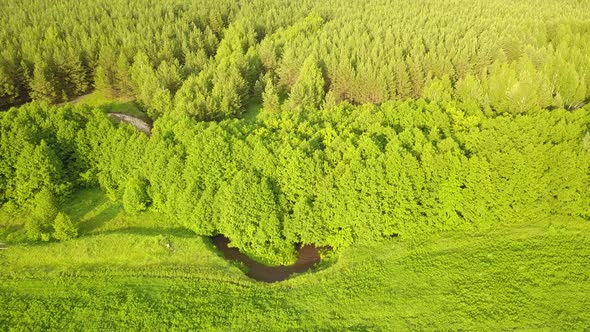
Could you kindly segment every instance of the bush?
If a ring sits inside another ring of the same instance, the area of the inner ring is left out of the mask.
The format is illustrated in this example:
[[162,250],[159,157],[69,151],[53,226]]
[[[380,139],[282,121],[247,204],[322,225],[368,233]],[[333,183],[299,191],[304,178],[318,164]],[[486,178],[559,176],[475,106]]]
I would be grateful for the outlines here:
[[126,186],[123,197],[123,205],[126,212],[134,214],[146,210],[150,203],[150,199],[146,192],[147,185],[146,181],[137,177],[133,177],[129,179]]
[[49,190],[44,189],[36,195],[34,200],[30,218],[25,222],[25,229],[30,240],[36,240],[49,241],[52,228],[52,223],[58,213],[54,196]]
[[65,241],[77,237],[78,233],[78,230],[76,226],[68,215],[60,212],[57,215],[54,222],[54,230],[53,237],[58,240]]

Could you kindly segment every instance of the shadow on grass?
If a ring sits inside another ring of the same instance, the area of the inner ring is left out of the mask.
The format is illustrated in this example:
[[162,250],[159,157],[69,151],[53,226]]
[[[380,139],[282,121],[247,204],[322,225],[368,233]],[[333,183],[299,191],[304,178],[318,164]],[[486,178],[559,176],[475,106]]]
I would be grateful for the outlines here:
[[86,235],[99,228],[109,221],[113,219],[118,215],[122,208],[118,205],[111,205],[106,208],[94,217],[80,224],[79,229],[79,233],[82,235]]
[[197,237],[194,232],[186,228],[180,227],[173,228],[151,227],[141,227],[133,226],[135,227],[130,227],[111,230],[100,232],[100,234],[124,234],[146,236],[156,236],[160,235],[165,236],[173,236],[179,238],[195,238]]
[[262,109],[262,101],[260,100],[255,100],[246,106],[244,113],[242,115],[242,119],[251,122],[255,122]]

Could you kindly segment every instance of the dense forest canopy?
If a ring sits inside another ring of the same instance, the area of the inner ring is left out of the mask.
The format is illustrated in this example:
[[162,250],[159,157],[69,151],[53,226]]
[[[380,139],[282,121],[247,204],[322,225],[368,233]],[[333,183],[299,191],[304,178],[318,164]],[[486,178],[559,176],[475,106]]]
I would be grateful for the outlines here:
[[[590,218],[590,71],[590,5],[583,1],[451,1],[266,1],[163,1],[129,0],[81,2],[67,0],[0,1],[0,109],[33,102],[0,114],[0,204],[33,211],[26,228],[31,239],[66,239],[76,235],[72,221],[55,207],[79,188],[99,185],[113,200],[121,200],[130,214],[153,208],[201,235],[225,234],[233,244],[256,259],[275,264],[292,262],[295,243],[313,243],[338,248],[395,236],[409,237],[440,230],[478,228],[552,216]],[[60,104],[95,90],[112,96],[134,98],[154,123],[151,137],[123,124],[116,124],[95,108]],[[262,106],[257,116],[245,112]]]
[[[0,106],[6,107],[31,99],[59,103],[97,88],[119,95],[133,95],[155,115],[174,111],[189,114],[198,119],[219,119],[240,114],[249,100],[259,98],[263,89],[272,104],[273,94],[278,94],[280,100],[291,99],[293,108],[345,100],[356,104],[384,102],[388,100],[425,97],[432,99],[455,97],[473,108],[518,114],[541,108],[577,109],[590,97],[590,30],[588,5],[583,1],[547,1],[540,5],[525,1],[388,1],[336,2],[304,1],[295,3],[288,1],[151,1],[141,0],[80,2],[79,1],[3,1],[0,37]],[[306,90],[305,84],[312,83],[319,89]]]

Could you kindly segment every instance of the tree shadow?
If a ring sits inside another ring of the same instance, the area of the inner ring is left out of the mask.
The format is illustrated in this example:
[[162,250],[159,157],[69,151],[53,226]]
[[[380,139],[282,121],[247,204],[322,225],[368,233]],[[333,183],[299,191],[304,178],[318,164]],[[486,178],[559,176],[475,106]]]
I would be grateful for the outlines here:
[[131,227],[128,227],[110,230],[104,231],[99,234],[124,234],[146,236],[173,236],[179,238],[196,238],[196,234],[189,229],[183,227],[169,228],[165,228],[161,227],[157,228],[151,227],[140,227],[135,226]]
[[243,113],[242,114],[241,118],[246,121],[251,122],[255,122],[262,109],[262,101],[260,100],[253,100],[247,105],[246,106]]
[[[79,226],[79,230],[80,234],[85,235],[90,233],[104,225],[107,222],[113,219],[118,215],[121,210],[120,205],[111,205],[103,210],[97,215],[86,221],[82,222]],[[90,208],[88,211],[92,210]]]

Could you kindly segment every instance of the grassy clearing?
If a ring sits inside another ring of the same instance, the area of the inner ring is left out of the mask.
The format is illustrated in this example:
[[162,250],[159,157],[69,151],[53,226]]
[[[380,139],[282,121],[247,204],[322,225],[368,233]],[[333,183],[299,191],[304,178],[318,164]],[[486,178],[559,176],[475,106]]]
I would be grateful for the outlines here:
[[[259,331],[307,330],[468,330],[546,329],[551,330],[582,330],[590,325],[590,267],[590,223],[583,220],[543,220],[477,233],[451,232],[417,240],[395,239],[369,246],[354,246],[322,262],[318,272],[303,274],[281,283],[265,284],[247,279],[236,265],[226,261],[214,251],[209,241],[170,223],[160,215],[153,213],[130,216],[123,212],[119,204],[110,202],[97,189],[79,192],[67,209],[80,224],[83,236],[70,242],[41,244],[11,243],[8,250],[0,251],[0,326],[15,330],[173,330],[178,329],[249,330],[255,327]],[[168,250],[162,241],[171,241],[175,250]]]
[[243,119],[251,123],[256,121],[258,116],[260,113],[262,109],[262,101],[257,99],[255,99],[250,102],[246,107],[244,112],[242,116]]
[[99,108],[110,113],[125,113],[136,117],[147,122],[151,122],[150,118],[144,113],[131,97],[115,97],[109,96],[105,93],[100,91],[95,91],[91,93],[80,97],[70,102],[73,104],[80,105],[86,105]]

